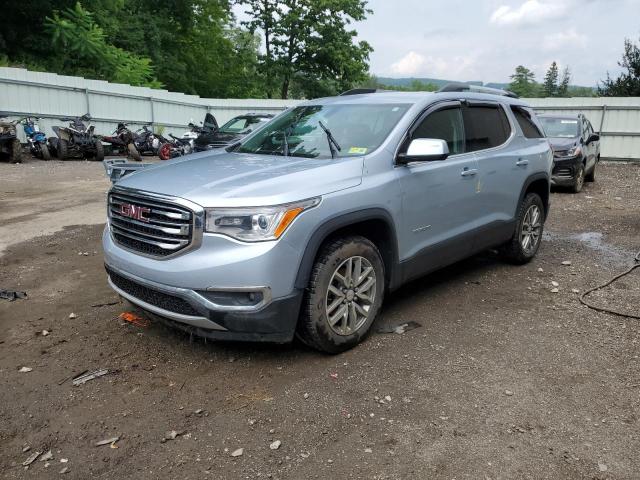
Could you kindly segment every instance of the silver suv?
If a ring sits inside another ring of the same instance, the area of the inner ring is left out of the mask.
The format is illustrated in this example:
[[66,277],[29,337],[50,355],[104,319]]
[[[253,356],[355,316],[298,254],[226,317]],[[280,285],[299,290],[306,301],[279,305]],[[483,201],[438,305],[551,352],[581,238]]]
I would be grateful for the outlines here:
[[500,92],[480,93],[454,88],[439,93],[357,92],[337,97],[309,101],[288,110],[227,149],[199,153],[137,171],[115,183],[108,196],[108,223],[102,239],[110,285],[122,296],[158,318],[198,335],[219,339],[288,342],[296,336],[311,347],[330,353],[341,352],[363,341],[380,311],[385,294],[409,281],[488,248],[499,247],[507,260],[520,265],[532,259],[538,250],[548,209],[552,152],[532,110],[522,102]]

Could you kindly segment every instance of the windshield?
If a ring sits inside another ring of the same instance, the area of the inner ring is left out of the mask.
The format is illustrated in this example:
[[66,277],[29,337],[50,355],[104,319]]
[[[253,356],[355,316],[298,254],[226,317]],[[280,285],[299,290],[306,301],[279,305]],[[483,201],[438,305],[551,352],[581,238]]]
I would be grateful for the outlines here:
[[574,138],[579,136],[578,126],[579,126],[577,119],[573,119],[544,117],[539,117],[546,134],[548,137],[563,138]]
[[265,127],[238,148],[236,152],[312,158],[330,158],[362,156],[378,148],[411,105],[403,104],[342,104],[340,105],[317,105],[296,107],[288,111]]
[[257,124],[260,124],[268,121],[271,118],[257,117],[236,117],[223,125],[219,130],[219,132],[224,133],[248,133],[254,129]]

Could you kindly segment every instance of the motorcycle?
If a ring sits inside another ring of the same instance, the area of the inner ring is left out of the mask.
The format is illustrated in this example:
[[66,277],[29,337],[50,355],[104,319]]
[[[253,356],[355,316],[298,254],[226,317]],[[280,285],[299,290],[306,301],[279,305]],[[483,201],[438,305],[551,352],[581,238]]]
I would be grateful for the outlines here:
[[192,144],[191,146],[192,139],[183,137],[182,138],[174,136],[173,134],[169,134],[172,140],[162,144],[158,151],[158,155],[161,160],[167,160],[192,153],[193,149]]
[[86,114],[81,117],[69,118],[61,118],[60,121],[70,122],[68,127],[55,126],[51,127],[58,138],[52,136],[49,140],[50,145],[56,153],[56,156],[61,160],[72,156],[76,157],[91,158],[101,162],[104,158],[104,147],[99,137],[94,134],[94,126],[90,124],[87,125],[83,122],[90,122],[91,118],[90,114]]
[[141,161],[142,160],[141,156],[136,147],[135,142],[135,136],[126,123],[119,122],[116,129],[111,136],[101,136],[102,141],[109,143],[120,151],[127,151],[132,158],[137,161]]
[[40,131],[39,126],[35,121],[40,119],[37,117],[26,117],[20,120],[23,126],[23,128],[31,154],[38,158],[40,158],[47,161],[51,159],[51,155],[47,143],[47,139],[44,133]]
[[9,121],[5,118],[1,118],[5,115],[0,113],[0,154],[8,155],[8,158],[11,163],[21,163],[22,149],[21,144],[17,136],[17,131],[16,126],[19,121]]
[[143,126],[141,129],[137,130],[134,142],[136,148],[141,155],[148,154],[157,155],[161,146],[165,143],[169,143],[168,140],[161,135],[155,133],[146,126]]

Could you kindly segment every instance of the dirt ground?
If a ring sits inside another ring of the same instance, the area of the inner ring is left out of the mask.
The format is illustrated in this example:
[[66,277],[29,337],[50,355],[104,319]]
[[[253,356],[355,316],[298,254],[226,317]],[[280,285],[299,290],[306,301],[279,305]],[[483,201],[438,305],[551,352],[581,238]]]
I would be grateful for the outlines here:
[[[378,331],[413,321],[421,326],[401,334],[375,333],[360,347],[339,356],[321,355],[296,344],[284,346],[203,342],[154,323],[144,328],[119,321],[118,314],[131,308],[108,289],[99,245],[108,183],[100,164],[81,162],[32,162],[16,166],[0,163],[0,288],[28,291],[28,299],[0,302],[0,477],[14,479],[44,478],[231,479],[640,479],[640,322],[589,310],[578,302],[578,294],[632,265],[634,255],[640,248],[640,165],[603,164],[595,184],[588,184],[582,194],[554,193],[545,238],[537,259],[524,267],[505,265],[491,251],[412,283],[387,299]],[[640,311],[640,269],[592,297],[592,301],[638,315]],[[75,387],[69,379],[80,372],[108,368],[109,374]],[[22,465],[32,454],[51,450],[52,459]],[[97,447],[94,443],[117,436],[117,442]]]

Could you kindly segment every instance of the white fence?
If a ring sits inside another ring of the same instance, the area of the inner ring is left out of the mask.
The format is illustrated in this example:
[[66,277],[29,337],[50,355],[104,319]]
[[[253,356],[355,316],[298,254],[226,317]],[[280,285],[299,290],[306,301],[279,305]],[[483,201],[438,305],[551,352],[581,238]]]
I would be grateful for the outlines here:
[[[293,100],[275,100],[253,99],[242,100],[222,99],[210,99],[162,90],[111,83],[103,81],[2,67],[0,71],[0,111],[9,113],[12,118],[31,115],[41,117],[40,126],[47,135],[52,135],[52,126],[61,124],[59,117],[79,116],[90,112],[97,132],[105,135],[114,130],[118,121],[124,121],[134,127],[145,125],[163,126],[166,133],[180,134],[187,130],[186,126],[190,121],[201,122],[207,112],[213,113],[220,124],[237,115],[249,112],[277,113],[298,102]],[[602,157],[610,159],[640,161],[640,98],[546,98],[548,99],[526,99],[539,113],[585,114],[602,137]],[[25,142],[24,135],[20,131],[21,140]]]
[[600,132],[601,138],[601,157],[607,159],[640,161],[640,97],[621,98],[603,97],[601,98],[560,98],[526,99],[538,113],[543,113],[567,115],[582,113],[590,120],[595,131]]
[[[187,125],[190,121],[201,122],[207,112],[211,112],[221,124],[238,115],[249,112],[277,113],[298,102],[294,101],[255,99],[242,100],[222,99],[209,99],[162,90],[111,83],[103,81],[39,72],[35,72],[14,68],[0,67],[0,112],[7,112],[10,118],[17,118],[29,115],[40,117],[40,128],[49,136],[53,135],[51,126],[64,124],[58,118],[80,116],[89,112],[98,133],[108,136],[120,121],[128,122],[131,128],[138,128],[144,125],[163,126],[166,134],[170,132],[179,135],[188,129]],[[21,141],[25,141],[23,132],[19,128]]]

